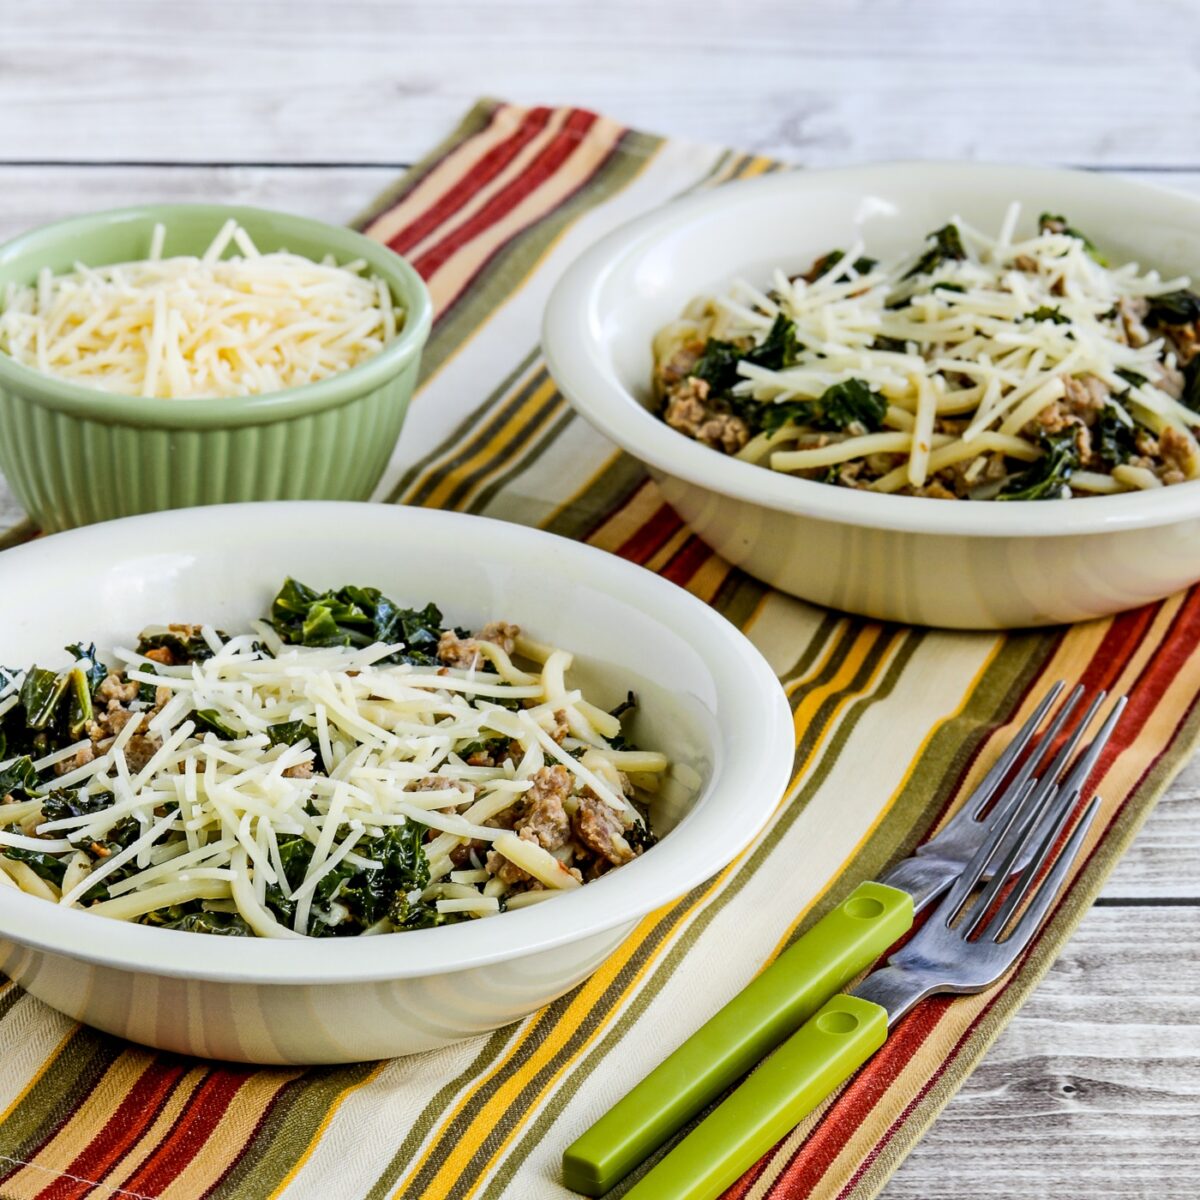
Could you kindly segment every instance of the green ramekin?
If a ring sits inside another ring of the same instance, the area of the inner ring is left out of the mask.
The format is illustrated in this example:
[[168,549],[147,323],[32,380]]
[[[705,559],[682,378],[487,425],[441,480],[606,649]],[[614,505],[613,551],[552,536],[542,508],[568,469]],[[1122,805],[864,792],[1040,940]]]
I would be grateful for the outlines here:
[[406,316],[402,331],[379,354],[350,370],[310,385],[252,397],[171,400],[123,396],[63,381],[25,367],[0,352],[0,469],[33,519],[48,532],[148,511],[233,501],[292,499],[368,499],[380,478],[398,437],[416,381],[421,351],[430,330],[432,305],[423,281],[408,263],[384,246],[350,230],[297,216],[247,207],[197,204],[140,206],[69,219],[32,231],[0,247],[0,297],[8,283],[31,284],[43,266],[56,273],[72,270],[76,262],[97,266],[146,258],[155,223],[165,226],[164,256],[202,253],[227,219],[235,218],[263,251],[283,249],[317,259],[331,253],[340,263],[364,258],[371,272],[386,282]]

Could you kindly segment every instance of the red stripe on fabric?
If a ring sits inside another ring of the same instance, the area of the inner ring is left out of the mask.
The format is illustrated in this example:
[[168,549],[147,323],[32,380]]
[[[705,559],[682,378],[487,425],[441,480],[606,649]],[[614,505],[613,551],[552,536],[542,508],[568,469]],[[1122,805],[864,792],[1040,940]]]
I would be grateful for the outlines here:
[[555,173],[577,148],[586,132],[598,119],[595,114],[582,110],[573,110],[560,131],[520,175],[483,205],[479,211],[411,264],[427,281],[457,251],[508,214]]
[[[527,111],[510,136],[487,152],[463,177],[431,206],[388,240],[387,245],[398,253],[405,253],[444,223],[505,169],[521,151],[545,129],[554,111],[550,107],[538,106]],[[451,153],[458,152],[468,145],[470,141],[459,144]]]
[[251,1069],[218,1068],[211,1072],[196,1090],[168,1135],[123,1185],[125,1191],[146,1196],[157,1196],[188,1166],[212,1134],[240,1089],[255,1072]]
[[699,538],[691,534],[680,549],[658,574],[682,587],[686,587],[696,573],[713,555],[712,550]]
[[37,1200],[80,1200],[121,1161],[158,1116],[187,1070],[181,1065],[152,1061],[124,1097],[104,1126],[65,1170],[64,1174],[38,1194]]
[[[910,1015],[828,1111],[816,1130],[793,1154],[768,1192],[769,1200],[801,1200],[809,1194],[891,1084],[954,1001],[949,998],[936,998],[926,1001]],[[1199,588],[1188,595],[1161,640],[1158,653],[1152,656],[1130,690],[1127,711],[1097,768],[1103,774],[1115,757],[1135,742],[1178,671],[1200,644],[1200,592]],[[1154,604],[1116,617],[1081,677],[1091,686],[1117,679],[1163,606]],[[941,1079],[1006,989],[1002,987],[961,1035],[955,1045],[860,1164],[838,1196],[844,1200],[922,1100]],[[890,1074],[882,1073],[898,1034],[925,1012],[928,1028],[903,1061],[893,1062]],[[1114,822],[1157,764],[1197,705],[1197,698],[1178,722],[1159,755],[1147,767],[1113,815]],[[844,1105],[853,1091],[870,1103],[848,1112]],[[1044,935],[1045,926],[1022,957],[1022,963],[1034,951]],[[1080,875],[1100,848],[1102,838],[1080,866]],[[1078,873],[1055,907],[1055,912],[1077,884]],[[755,1167],[754,1175],[760,1175],[771,1155]]]
[[636,563],[644,564],[682,528],[682,521],[668,505],[660,505],[656,512],[615,550],[618,555]]
[[625,134],[622,133],[603,157],[585,177],[581,179],[577,186],[565,193],[554,207],[540,214],[536,220],[519,229],[492,250],[478,265],[475,271],[461,281],[453,296],[444,296],[441,305],[434,318],[435,325],[446,319],[470,291],[474,284],[517,238],[553,216],[589,187],[593,181],[622,150]]

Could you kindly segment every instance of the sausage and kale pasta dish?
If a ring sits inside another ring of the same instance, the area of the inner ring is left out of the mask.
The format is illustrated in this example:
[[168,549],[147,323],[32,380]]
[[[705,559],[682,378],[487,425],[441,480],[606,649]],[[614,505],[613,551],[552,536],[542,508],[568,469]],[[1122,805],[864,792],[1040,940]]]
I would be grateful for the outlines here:
[[884,264],[866,255],[864,246],[829,251],[798,276],[777,270],[767,291],[739,281],[723,294],[698,299],[654,340],[655,388],[662,417],[670,427],[720,452],[781,472],[844,487],[935,498],[1008,501],[1063,498],[1156,488],[1195,479],[1200,469],[1195,427],[1200,425],[1200,301],[1185,278],[1166,280],[1131,263],[1115,267],[1064,217],[1044,213],[1031,236],[1015,237],[1020,211],[1013,205],[995,238],[954,217],[907,260]]
[[232,637],[208,626],[179,624],[144,630],[132,649],[116,649],[108,666],[89,645],[67,647],[75,661],[62,671],[36,666],[0,674],[0,887],[13,886],[65,906],[150,925],[215,934],[291,938],[385,933],[437,926],[537,903],[619,868],[654,843],[646,808],[669,768],[664,755],[635,748],[622,738],[622,717],[637,703],[632,695],[611,713],[596,707],[568,683],[572,654],[529,640],[517,626],[498,620],[475,633],[445,627],[439,608],[403,609],[374,589],[349,586],[322,593],[289,579],[273,601],[269,618]]

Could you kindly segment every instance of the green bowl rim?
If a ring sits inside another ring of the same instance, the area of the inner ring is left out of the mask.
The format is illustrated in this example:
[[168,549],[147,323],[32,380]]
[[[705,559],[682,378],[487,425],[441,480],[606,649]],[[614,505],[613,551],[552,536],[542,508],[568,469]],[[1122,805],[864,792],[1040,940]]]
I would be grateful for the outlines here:
[[368,259],[373,271],[403,296],[406,318],[403,330],[375,356],[344,372],[307,385],[248,397],[220,397],[173,400],[128,396],[61,380],[20,364],[0,351],[0,387],[18,392],[21,397],[75,416],[104,423],[175,428],[216,428],[275,422],[338,407],[377,389],[403,370],[421,351],[432,325],[432,301],[423,279],[408,261],[385,245],[349,228],[294,214],[251,206],[201,203],[141,204],[72,217],[32,229],[0,245],[0,265],[65,233],[139,219],[167,223],[173,214],[212,215],[216,219],[266,218],[298,232],[328,242],[330,252]]

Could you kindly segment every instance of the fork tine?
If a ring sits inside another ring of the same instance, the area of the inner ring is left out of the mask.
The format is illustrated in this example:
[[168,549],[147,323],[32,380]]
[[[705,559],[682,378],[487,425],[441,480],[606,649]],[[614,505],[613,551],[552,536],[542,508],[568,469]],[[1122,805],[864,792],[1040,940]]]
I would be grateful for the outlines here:
[[[1118,723],[1127,703],[1127,697],[1122,696],[1117,699],[1112,710],[1094,738],[1072,768],[1069,775],[1062,781],[1061,790],[1063,795],[1083,794],[1089,777]],[[1038,837],[1044,834],[1048,826],[1056,817],[1048,811],[1041,817],[1037,832]],[[1022,857],[1014,865],[1015,870],[1023,869],[1026,860]],[[1037,845],[1038,840],[1026,841],[1026,846]]]
[[1015,823],[1010,833],[1001,839],[1001,846],[1005,853],[1000,865],[991,875],[991,881],[977,901],[962,931],[963,937],[970,937],[980,927],[998,896],[1018,867],[1016,862],[1033,839],[1035,830],[1045,823],[1048,814],[1056,825],[1062,808],[1072,806],[1079,795],[1064,797],[1066,804],[1057,803],[1060,793],[1058,785],[1053,783],[1041,789],[1038,800],[1028,807],[1034,810]]
[[971,858],[937,910],[944,917],[945,925],[950,925],[957,916],[962,906],[982,878],[992,859],[999,851],[1008,832],[1022,816],[1026,804],[1038,785],[1036,780],[1028,780],[1019,794],[1005,803],[1004,813]]
[[[1035,932],[1058,891],[1098,810],[1098,799],[1093,797],[1030,905],[1005,945],[1016,942],[1016,953],[1025,945]],[[1035,855],[1021,873],[1011,893],[984,931],[982,936],[998,943],[1005,928],[1034,885],[1039,875],[1053,856],[1054,849],[1070,821],[1075,805],[1065,804],[1060,815],[1042,840]]]
[[1072,691],[1059,709],[1051,723],[1034,748],[1009,786],[1010,790],[1020,790],[1033,775],[1036,769],[1044,760],[1085,691],[1083,684],[1078,684]]
[[[1061,693],[1065,685],[1064,681],[1060,680],[1053,685],[1021,728],[980,782],[969,802],[971,816],[976,819],[996,793],[1014,763],[1033,737],[1048,712]],[[1016,795],[1020,790],[1020,785],[1010,786],[1006,791]]]

